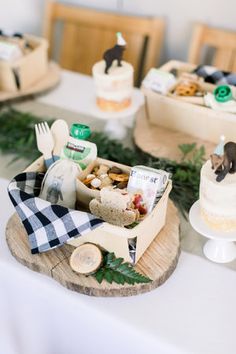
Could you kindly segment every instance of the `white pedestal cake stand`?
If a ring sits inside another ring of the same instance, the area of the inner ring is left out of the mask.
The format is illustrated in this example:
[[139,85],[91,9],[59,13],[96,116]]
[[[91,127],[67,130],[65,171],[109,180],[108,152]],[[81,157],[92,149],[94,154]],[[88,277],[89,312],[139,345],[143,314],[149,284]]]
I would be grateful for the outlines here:
[[198,199],[192,206],[189,213],[189,220],[193,228],[199,233],[209,239],[205,244],[203,250],[204,253],[207,258],[214,262],[221,263],[227,263],[233,261],[236,257],[236,246],[234,242],[236,239],[236,232],[221,232],[213,230],[207,226],[207,225],[201,217],[200,212],[200,203]]
[[89,113],[99,119],[106,120],[106,124],[104,128],[105,132],[112,138],[121,140],[126,137],[127,131],[127,127],[132,127],[133,125],[134,117],[136,113],[139,109],[144,103],[144,95],[140,90],[134,89],[132,97],[132,101],[131,106],[119,112],[106,112],[99,109],[96,104],[96,100],[94,97],[93,103],[91,109]]

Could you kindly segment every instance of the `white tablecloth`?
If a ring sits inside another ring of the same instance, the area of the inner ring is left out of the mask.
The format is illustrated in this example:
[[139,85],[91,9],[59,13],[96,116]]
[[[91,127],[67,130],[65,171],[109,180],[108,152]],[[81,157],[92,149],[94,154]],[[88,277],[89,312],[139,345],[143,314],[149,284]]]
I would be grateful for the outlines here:
[[[10,254],[5,239],[5,224],[14,211],[6,192],[7,180],[0,179],[0,194],[1,198],[0,215],[0,354],[121,354],[186,354],[236,354],[235,332],[236,312],[235,298],[236,290],[236,276],[234,271],[196,256],[182,252],[177,268],[167,282],[157,289],[149,293],[133,297],[123,298],[95,298],[75,293],[64,288],[54,280],[30,270],[17,262]],[[37,99],[41,102],[82,113],[93,115],[91,97],[94,97],[92,79],[84,75],[63,71],[61,84],[53,91]],[[140,96],[137,89],[135,95]]]
[[182,252],[176,270],[166,283],[152,292],[137,296],[124,298],[95,298],[72,292],[64,288],[54,280],[30,270],[20,264],[11,256],[5,241],[5,226],[8,219],[14,211],[6,192],[8,181],[0,179],[1,210],[0,215],[0,354],[80,354],[107,353],[120,354],[141,354],[145,353],[154,354],[236,354],[235,332],[236,312],[235,298],[236,290],[236,277],[234,271],[213,263],[202,258]]

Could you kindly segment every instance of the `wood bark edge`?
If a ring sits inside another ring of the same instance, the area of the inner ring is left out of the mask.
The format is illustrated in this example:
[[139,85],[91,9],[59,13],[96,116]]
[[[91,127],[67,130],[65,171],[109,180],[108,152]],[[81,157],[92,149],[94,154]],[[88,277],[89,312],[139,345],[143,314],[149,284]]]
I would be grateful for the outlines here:
[[71,269],[77,273],[85,275],[90,275],[97,271],[100,267],[103,261],[103,256],[100,248],[96,245],[92,243],[84,243],[75,249],[72,254],[69,261]]

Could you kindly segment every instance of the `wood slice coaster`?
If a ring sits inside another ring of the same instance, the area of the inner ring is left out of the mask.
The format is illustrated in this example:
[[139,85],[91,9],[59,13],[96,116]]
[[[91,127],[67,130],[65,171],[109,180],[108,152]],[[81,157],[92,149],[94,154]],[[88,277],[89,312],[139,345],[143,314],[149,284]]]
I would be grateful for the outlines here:
[[155,157],[166,158],[180,162],[182,157],[182,154],[178,146],[182,144],[187,144],[196,143],[198,147],[204,145],[206,153],[206,157],[211,155],[215,148],[215,144],[195,137],[182,132],[171,130],[161,126],[155,125],[150,123],[147,117],[145,106],[143,106],[138,113],[137,116],[134,132],[134,136],[135,144],[143,151]]
[[87,295],[108,297],[109,296],[129,296],[147,292],[158,287],[167,280],[174,270],[178,261],[180,251],[179,228],[179,220],[177,210],[170,200],[168,204],[166,225],[154,240],[134,268],[154,281],[144,284],[128,285],[130,284],[120,285],[114,283],[110,284],[105,281],[99,284],[93,276],[89,276],[79,275],[73,271],[69,265],[69,259],[75,247],[67,245],[58,248],[41,254],[32,255],[30,251],[26,232],[17,214],[14,214],[9,220],[6,229],[6,239],[10,250],[12,254],[20,263],[37,272],[45,274],[53,278],[67,288]]
[[0,91],[0,102],[18,99],[19,98],[38,94],[53,88],[55,86],[59,83],[60,79],[60,67],[54,62],[50,62],[48,66],[48,71],[46,75],[42,77],[42,79],[34,84],[29,88],[26,90],[19,91],[15,92],[10,92]]

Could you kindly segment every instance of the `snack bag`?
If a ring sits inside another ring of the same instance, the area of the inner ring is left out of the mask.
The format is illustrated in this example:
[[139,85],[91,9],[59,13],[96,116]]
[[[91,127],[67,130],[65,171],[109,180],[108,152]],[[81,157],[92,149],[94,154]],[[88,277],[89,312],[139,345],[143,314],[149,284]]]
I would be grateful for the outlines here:
[[39,197],[50,202],[50,203],[55,204],[61,205],[65,207],[74,209],[76,201],[76,179],[80,171],[77,164],[72,161],[68,160],[59,160],[50,166],[50,167],[44,177],[41,190]]
[[61,155],[61,159],[69,159],[75,162],[83,171],[91,163],[96,160],[97,156],[97,145],[87,140],[91,134],[90,128],[88,126],[81,124],[73,124],[71,127],[69,140],[62,150]]
[[[168,182],[170,175],[168,172],[161,170],[156,170],[156,169],[144,166],[134,166],[131,170],[127,188],[128,192],[133,193],[137,195],[134,204],[139,205],[144,199],[145,206],[147,213],[151,212],[164,192]],[[142,209],[142,204],[140,206]]]

